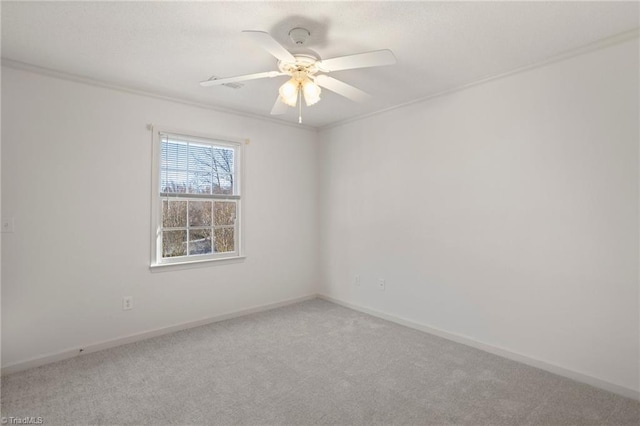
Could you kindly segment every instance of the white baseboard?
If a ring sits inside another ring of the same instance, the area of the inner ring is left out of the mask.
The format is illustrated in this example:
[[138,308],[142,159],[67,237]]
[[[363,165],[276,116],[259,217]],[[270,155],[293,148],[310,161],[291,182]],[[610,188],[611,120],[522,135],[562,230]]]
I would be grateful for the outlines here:
[[212,317],[147,331],[126,336],[90,344],[36,357],[23,361],[12,363],[2,367],[1,374],[5,375],[74,357],[143,340],[154,337],[187,329],[221,321],[277,308],[312,299],[317,298],[316,294],[286,300],[274,303],[262,305]]
[[562,376],[606,390],[631,399],[640,400],[640,392],[582,373],[539,360],[499,347],[477,341],[469,337],[450,332],[368,308],[321,294],[315,294],[262,305],[234,312],[148,331],[127,336],[89,344],[85,346],[67,349],[60,352],[44,355],[2,366],[1,374],[5,375],[82,355],[139,341],[158,336],[213,323],[246,315],[265,311],[316,298],[316,297],[339,305],[377,317],[469,346]]
[[355,304],[347,302],[322,294],[318,294],[318,298],[361,312],[434,335],[472,347],[509,359],[534,367],[580,382],[632,399],[640,400],[640,392],[582,373],[540,360],[499,347],[483,343],[466,336],[450,332],[378,311]]

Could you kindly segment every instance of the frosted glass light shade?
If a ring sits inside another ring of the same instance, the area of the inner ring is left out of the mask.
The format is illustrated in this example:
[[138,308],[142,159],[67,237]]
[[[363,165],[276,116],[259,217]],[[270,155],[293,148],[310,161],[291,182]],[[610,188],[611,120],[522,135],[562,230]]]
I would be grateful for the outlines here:
[[295,107],[297,103],[299,88],[299,83],[293,79],[291,79],[285,83],[280,87],[279,92],[282,102],[290,106]]
[[306,105],[309,106],[313,105],[319,101],[320,99],[321,90],[319,86],[307,78],[303,83],[302,86],[303,93],[305,100]]

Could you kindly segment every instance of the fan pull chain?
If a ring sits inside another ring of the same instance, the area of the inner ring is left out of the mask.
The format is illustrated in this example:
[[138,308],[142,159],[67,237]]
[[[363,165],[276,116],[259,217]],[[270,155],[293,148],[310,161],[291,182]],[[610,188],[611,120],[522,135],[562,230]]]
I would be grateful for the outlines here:
[[299,105],[299,124],[303,123],[302,122],[302,90],[299,89],[298,93],[299,99],[298,101]]

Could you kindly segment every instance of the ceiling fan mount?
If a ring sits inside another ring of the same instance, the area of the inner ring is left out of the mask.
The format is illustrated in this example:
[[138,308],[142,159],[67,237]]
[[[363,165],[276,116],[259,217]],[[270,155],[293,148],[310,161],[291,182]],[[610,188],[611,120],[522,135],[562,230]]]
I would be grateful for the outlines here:
[[297,27],[298,28],[293,28],[288,34],[292,41],[297,45],[305,45],[307,41],[311,34],[308,30],[303,28]]
[[[298,104],[300,109],[299,122],[301,123],[301,109],[303,96],[308,107],[320,101],[321,88],[327,89],[353,101],[360,102],[368,100],[371,96],[355,87],[327,75],[334,71],[390,65],[396,63],[396,58],[390,50],[380,50],[322,60],[315,52],[304,49],[305,53],[291,53],[266,32],[246,30],[245,34],[252,38],[254,42],[278,59],[277,65],[278,71],[271,71],[226,78],[213,78],[200,82],[201,86],[213,86],[234,83],[239,81],[282,76],[292,77],[280,87],[278,96],[271,112],[272,115],[284,114],[287,106],[294,107]],[[304,46],[308,40],[310,33],[307,29],[296,27],[289,32],[290,39],[298,46]]]

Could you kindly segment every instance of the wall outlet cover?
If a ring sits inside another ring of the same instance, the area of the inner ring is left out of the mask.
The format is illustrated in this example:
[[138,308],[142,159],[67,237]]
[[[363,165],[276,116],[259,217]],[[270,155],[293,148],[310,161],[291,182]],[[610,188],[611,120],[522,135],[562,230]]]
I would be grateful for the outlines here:
[[1,228],[1,232],[4,233],[10,233],[14,232],[14,218],[12,217],[3,217],[2,219]]
[[125,310],[129,310],[133,309],[133,300],[132,296],[124,296],[122,300],[122,309]]

